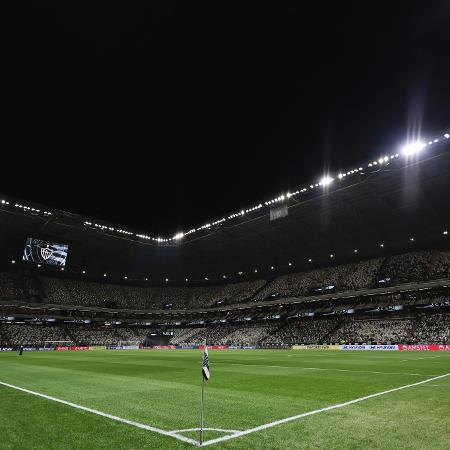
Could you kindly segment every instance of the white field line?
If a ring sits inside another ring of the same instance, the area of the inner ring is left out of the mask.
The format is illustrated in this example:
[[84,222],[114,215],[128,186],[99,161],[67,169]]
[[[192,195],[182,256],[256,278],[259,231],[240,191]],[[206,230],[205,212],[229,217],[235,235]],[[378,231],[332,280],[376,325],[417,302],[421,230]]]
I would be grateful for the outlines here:
[[76,409],[81,410],[104,417],[139,428],[163,435],[168,436],[193,445],[198,446],[199,442],[181,435],[179,435],[175,432],[172,432],[161,429],[119,417],[93,409],[50,396],[0,381],[0,385],[1,385],[20,391],[40,397],[75,408]]
[[401,362],[412,361],[422,360],[433,359],[444,357],[450,357],[450,355],[441,355],[437,356],[427,357],[411,358],[406,360],[401,360]]
[[[241,431],[239,430],[235,430],[216,428],[203,428],[204,431],[216,431],[226,433],[238,433]],[[202,429],[200,428],[190,428],[188,429],[176,430],[169,432],[172,433],[178,433],[195,431],[199,431]]]
[[394,392],[421,385],[439,379],[441,379],[450,375],[450,373],[449,373],[431,378],[415,383],[380,392],[363,397],[352,400],[342,403],[311,411],[294,416],[268,423],[231,435],[213,439],[204,442],[203,446],[211,445],[260,431],[309,416],[328,411],[341,408],[367,400]]
[[[233,430],[211,429],[212,430],[234,433],[226,436],[205,441],[202,446],[211,445],[270,428],[289,422],[320,413],[340,408],[364,401],[373,398],[420,385],[446,377],[450,375],[450,373],[448,373],[415,383],[380,392],[356,399],[315,410],[304,413],[261,425],[253,428],[242,431]],[[90,408],[30,390],[0,381],[1,385],[53,401],[81,410],[133,426],[177,439],[195,446],[200,446],[200,442],[176,433],[184,431],[195,431],[199,429],[193,429],[168,431],[122,418]]]
[[434,376],[434,374],[407,373],[401,372],[386,372],[376,371],[354,370],[347,369],[329,368],[303,367],[297,366],[286,366],[272,365],[252,364],[248,364],[234,363],[230,365],[238,366],[259,367],[279,368],[292,369],[306,370],[329,371],[349,372],[360,373],[382,374],[391,375],[399,375],[422,376]]

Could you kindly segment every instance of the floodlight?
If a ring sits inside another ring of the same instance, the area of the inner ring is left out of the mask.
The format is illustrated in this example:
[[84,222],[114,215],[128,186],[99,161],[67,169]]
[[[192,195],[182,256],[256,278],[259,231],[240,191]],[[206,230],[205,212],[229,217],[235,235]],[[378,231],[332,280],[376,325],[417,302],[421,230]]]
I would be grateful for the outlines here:
[[419,142],[415,142],[404,145],[401,149],[401,153],[406,156],[408,156],[413,155],[418,153],[425,148],[426,144],[422,142],[418,141]]
[[323,186],[328,186],[333,180],[334,179],[329,176],[324,176],[320,181],[320,183],[319,184]]

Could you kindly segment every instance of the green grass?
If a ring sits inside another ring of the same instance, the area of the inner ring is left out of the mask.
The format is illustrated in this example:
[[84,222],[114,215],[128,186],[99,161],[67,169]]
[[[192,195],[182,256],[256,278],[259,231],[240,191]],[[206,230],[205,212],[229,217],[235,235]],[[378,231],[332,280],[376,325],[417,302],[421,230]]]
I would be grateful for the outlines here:
[[[369,352],[248,350],[244,351],[210,351],[210,367],[212,376],[205,389],[205,427],[244,430],[287,417],[428,379],[434,376],[450,373],[450,354],[443,352]],[[14,353],[0,352],[0,381],[4,382],[168,431],[198,427],[201,378],[201,352],[193,350],[149,351],[28,352],[21,357]],[[450,449],[450,376],[426,384],[391,393],[359,403],[307,417],[213,445],[210,449],[319,449]],[[194,448],[191,444],[115,421],[0,385],[0,449],[181,449]],[[224,436],[220,431],[205,432],[206,440]],[[187,432],[185,436],[198,439],[197,433]]]

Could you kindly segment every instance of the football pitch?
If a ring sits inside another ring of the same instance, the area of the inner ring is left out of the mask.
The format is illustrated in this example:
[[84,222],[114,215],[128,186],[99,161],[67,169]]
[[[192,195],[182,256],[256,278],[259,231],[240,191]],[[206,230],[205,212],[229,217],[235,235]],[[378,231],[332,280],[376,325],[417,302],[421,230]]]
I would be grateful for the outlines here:
[[[209,351],[211,380],[205,384],[205,447],[215,449],[450,449],[450,352],[321,351],[255,350]],[[0,449],[189,449],[199,445],[199,432],[202,352],[198,350],[142,350],[134,351],[26,352],[21,357],[15,352],[0,352]]]

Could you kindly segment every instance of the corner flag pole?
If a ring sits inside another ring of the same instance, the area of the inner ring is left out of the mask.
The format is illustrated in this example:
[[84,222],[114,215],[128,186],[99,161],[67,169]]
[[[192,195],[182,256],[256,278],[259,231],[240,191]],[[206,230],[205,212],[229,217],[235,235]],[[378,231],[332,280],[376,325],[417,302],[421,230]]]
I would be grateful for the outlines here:
[[200,434],[200,447],[203,443],[203,439],[204,417],[204,384],[205,380],[203,376],[202,375],[202,379],[201,398],[201,415]]

